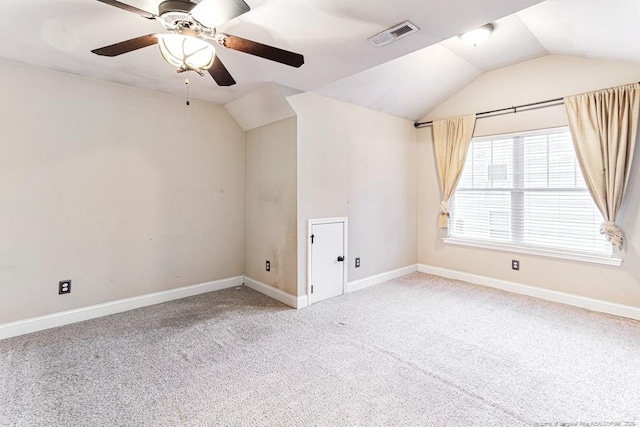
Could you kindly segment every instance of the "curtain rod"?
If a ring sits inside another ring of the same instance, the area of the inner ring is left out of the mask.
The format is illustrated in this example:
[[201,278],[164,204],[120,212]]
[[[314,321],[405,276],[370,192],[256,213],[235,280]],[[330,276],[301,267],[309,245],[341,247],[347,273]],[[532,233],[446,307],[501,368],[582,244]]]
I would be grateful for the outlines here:
[[[504,114],[517,113],[519,109],[529,109],[524,111],[540,108],[544,108],[559,105],[564,102],[564,98],[556,98],[553,99],[515,106],[482,112],[476,114],[476,118],[481,118],[492,117],[495,115],[500,115]],[[432,119],[431,121],[422,122],[418,122],[414,123],[414,127],[417,128],[431,126],[433,123]],[[538,107],[536,108],[529,108],[531,107]]]
[[[515,106],[509,107],[493,110],[481,112],[476,114],[476,118],[480,119],[481,118],[491,117],[494,115],[502,115],[497,113],[509,114],[512,113],[517,113],[519,108],[520,109],[531,107],[545,108],[557,105],[565,98],[557,98],[553,99]],[[417,122],[413,124],[415,128],[427,127],[432,125],[434,121],[430,121],[422,122]]]

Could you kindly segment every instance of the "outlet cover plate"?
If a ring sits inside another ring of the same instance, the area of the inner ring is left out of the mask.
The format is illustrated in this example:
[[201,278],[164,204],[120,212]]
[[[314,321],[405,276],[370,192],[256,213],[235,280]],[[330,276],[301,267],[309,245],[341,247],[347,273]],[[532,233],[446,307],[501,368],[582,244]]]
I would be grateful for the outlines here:
[[69,294],[71,291],[71,280],[65,280],[59,282],[59,295],[65,294]]

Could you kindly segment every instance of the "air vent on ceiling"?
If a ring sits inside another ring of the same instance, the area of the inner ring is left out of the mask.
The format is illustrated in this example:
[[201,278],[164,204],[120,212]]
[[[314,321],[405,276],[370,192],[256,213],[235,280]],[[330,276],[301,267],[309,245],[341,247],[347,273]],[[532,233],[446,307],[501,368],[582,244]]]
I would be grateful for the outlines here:
[[368,39],[372,43],[377,46],[380,47],[384,46],[418,31],[420,29],[414,24],[409,21],[404,22],[399,24],[385,30]]

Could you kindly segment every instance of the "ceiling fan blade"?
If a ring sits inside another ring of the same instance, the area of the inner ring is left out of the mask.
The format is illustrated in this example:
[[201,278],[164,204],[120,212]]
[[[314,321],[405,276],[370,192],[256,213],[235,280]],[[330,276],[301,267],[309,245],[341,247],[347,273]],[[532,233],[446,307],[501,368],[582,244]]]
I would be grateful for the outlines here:
[[240,51],[297,68],[304,64],[304,59],[303,55],[263,44],[236,36],[224,35],[221,38],[222,45],[230,49]]
[[117,7],[124,10],[135,13],[145,18],[150,19],[155,19],[156,15],[146,11],[115,0],[97,0],[106,4]]
[[136,38],[120,42],[115,44],[92,50],[92,53],[103,56],[113,57],[136,50],[159,43],[157,34],[149,34],[142,36]]
[[208,70],[209,74],[210,74],[219,86],[230,86],[236,84],[236,82],[222,62],[220,60],[217,54],[214,58],[213,64]]
[[248,12],[251,8],[242,0],[202,0],[190,13],[195,16],[197,20],[200,13],[202,23],[211,28],[215,28],[236,17]]

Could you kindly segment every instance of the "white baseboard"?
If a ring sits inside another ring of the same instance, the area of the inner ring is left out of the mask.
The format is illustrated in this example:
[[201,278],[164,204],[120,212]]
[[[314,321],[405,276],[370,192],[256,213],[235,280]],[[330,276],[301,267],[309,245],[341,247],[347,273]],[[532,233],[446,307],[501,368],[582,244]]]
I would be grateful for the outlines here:
[[[298,309],[304,308],[308,306],[308,295],[303,295],[297,297],[272,286],[256,280],[249,277],[245,276],[244,284],[249,287],[289,306]],[[372,276],[352,282],[347,283],[346,293],[352,292],[409,274],[418,271],[418,266],[415,264],[409,266]]]
[[251,278],[244,275],[244,285],[267,296],[293,308],[299,309],[307,306],[307,299],[306,295],[299,297],[294,296],[275,287]]
[[429,265],[419,264],[418,271],[425,273],[436,275],[452,279],[464,281],[480,285],[499,289],[514,293],[525,295],[551,301],[595,311],[638,320],[640,320],[640,308],[590,298],[531,286],[458,271]]
[[96,318],[170,301],[242,285],[244,277],[240,276],[220,280],[143,295],[61,312],[43,316],[8,323],[0,324],[0,339],[8,338]]
[[414,264],[402,268],[382,273],[362,279],[350,282],[347,285],[347,293],[353,292],[390,280],[410,274],[418,271],[418,264]]

